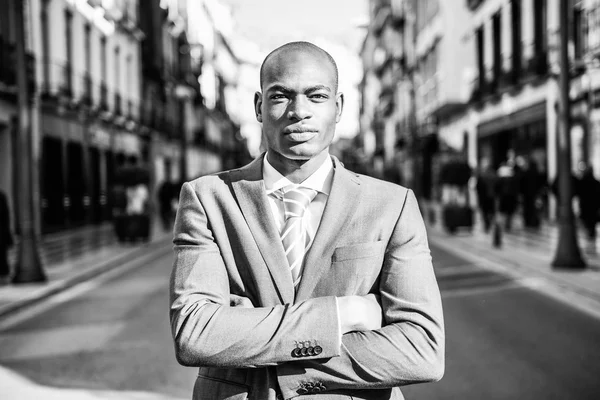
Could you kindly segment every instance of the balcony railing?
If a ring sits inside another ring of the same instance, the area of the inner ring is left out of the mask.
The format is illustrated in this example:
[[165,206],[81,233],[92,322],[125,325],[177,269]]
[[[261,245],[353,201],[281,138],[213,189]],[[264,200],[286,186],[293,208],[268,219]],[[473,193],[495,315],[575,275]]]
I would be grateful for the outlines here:
[[121,96],[119,92],[115,92],[114,99],[114,111],[115,115],[122,115],[122,100]]
[[540,51],[535,53],[526,63],[526,70],[528,75],[539,76],[544,76],[548,74],[549,70],[548,51]]
[[100,87],[100,102],[99,106],[101,111],[108,111],[108,91],[107,86],[105,82],[101,82]]
[[91,76],[87,72],[83,77],[83,93],[81,99],[83,104],[89,107],[93,104],[92,103],[93,89]]
[[71,63],[66,63],[62,69],[62,73],[60,85],[59,90],[62,95],[70,98],[73,94],[73,72]]

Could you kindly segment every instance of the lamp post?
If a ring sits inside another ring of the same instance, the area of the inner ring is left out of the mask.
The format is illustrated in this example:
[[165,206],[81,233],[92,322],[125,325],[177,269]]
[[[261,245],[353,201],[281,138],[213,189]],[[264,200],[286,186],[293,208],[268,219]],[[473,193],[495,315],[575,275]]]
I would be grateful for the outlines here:
[[573,189],[571,175],[571,148],[570,125],[570,103],[569,99],[570,83],[568,47],[569,0],[560,0],[560,61],[560,74],[559,78],[560,86],[560,126],[558,132],[558,182],[560,203],[559,208],[559,238],[554,258],[551,264],[554,268],[577,269],[585,268],[585,263],[581,255],[577,240],[577,235],[572,205]]
[[35,203],[34,198],[39,193],[35,169],[38,165],[38,161],[35,151],[34,141],[36,137],[32,123],[32,114],[34,110],[35,94],[29,92],[25,46],[25,29],[24,12],[25,2],[14,0],[9,0],[9,4],[15,25],[15,51],[18,97],[18,126],[15,137],[17,144],[17,161],[15,177],[18,184],[17,196],[18,208],[17,222],[20,238],[16,264],[16,272],[12,280],[13,283],[43,282],[47,280],[40,257],[37,236],[39,224],[39,213],[34,210]]
[[181,84],[177,84],[174,89],[174,93],[175,97],[179,102],[181,109],[180,117],[182,118],[183,128],[181,133],[180,152],[181,150],[180,165],[180,181],[185,183],[188,179],[187,169],[188,159],[187,155],[188,149],[188,142],[190,135],[190,121],[187,119],[191,117],[187,111],[189,104],[193,99],[195,95],[192,88],[186,85]]

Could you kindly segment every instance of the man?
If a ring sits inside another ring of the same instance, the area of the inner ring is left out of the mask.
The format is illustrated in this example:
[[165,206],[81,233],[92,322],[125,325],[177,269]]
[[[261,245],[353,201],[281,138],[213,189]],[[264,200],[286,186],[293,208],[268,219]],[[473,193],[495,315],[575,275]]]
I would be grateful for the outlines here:
[[400,385],[441,379],[444,367],[444,333],[440,295],[434,274],[424,226],[413,192],[399,186],[352,173],[327,152],[343,109],[343,95],[337,92],[337,68],[331,56],[316,46],[301,41],[282,46],[267,56],[261,68],[261,91],[255,94],[256,117],[262,124],[268,152],[243,168],[201,178],[183,185],[174,231],[175,259],[171,282],[171,324],[178,361],[183,365],[200,367],[193,399],[402,399]]

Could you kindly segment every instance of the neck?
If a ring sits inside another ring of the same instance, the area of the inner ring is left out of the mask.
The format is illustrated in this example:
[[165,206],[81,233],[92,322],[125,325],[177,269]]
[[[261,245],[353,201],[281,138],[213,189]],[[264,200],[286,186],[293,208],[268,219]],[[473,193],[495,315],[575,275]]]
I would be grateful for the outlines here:
[[307,160],[297,160],[289,159],[282,155],[274,151],[269,151],[267,155],[269,163],[281,174],[295,184],[301,183],[314,173],[323,163],[329,155],[327,148],[317,155]]

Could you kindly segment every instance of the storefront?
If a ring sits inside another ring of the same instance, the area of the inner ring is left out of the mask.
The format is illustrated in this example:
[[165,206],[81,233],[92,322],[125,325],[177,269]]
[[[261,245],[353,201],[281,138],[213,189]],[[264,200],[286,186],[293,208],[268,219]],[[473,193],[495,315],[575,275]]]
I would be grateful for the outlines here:
[[89,206],[88,183],[86,179],[86,166],[84,162],[85,134],[85,127],[83,122],[77,118],[77,114],[61,116],[51,113],[43,113],[41,117],[42,137],[42,145],[40,178],[42,227],[42,232],[47,233],[71,227],[79,226],[85,224],[87,210]]
[[506,161],[510,150],[514,151],[515,156],[522,156],[537,164],[538,169],[547,177],[547,130],[546,103],[542,102],[495,119],[479,124],[477,128],[477,152],[479,160],[483,158],[489,159],[493,168],[498,168],[502,162]]
[[109,193],[117,168],[122,165],[143,162],[147,146],[135,133],[116,129],[113,125],[97,120],[89,120],[75,112],[68,112],[62,115],[52,112],[43,112],[42,117],[42,147],[40,176],[41,184],[42,232],[47,233],[89,224],[97,224],[111,219],[111,211],[109,201]]

